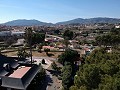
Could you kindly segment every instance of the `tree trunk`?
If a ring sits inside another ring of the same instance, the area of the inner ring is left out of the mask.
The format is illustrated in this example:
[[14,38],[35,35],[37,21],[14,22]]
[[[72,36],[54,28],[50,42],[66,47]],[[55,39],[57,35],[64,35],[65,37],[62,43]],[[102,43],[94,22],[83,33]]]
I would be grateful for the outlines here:
[[32,46],[30,44],[30,51],[31,63],[32,65]]

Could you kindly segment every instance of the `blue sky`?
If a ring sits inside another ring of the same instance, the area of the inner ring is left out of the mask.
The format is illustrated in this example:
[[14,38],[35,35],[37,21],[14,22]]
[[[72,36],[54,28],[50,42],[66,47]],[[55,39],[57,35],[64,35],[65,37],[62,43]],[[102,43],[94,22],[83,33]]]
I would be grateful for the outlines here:
[[0,0],[0,23],[2,23],[13,20],[20,19],[35,19],[46,22],[50,22],[55,23],[57,22],[69,20],[77,18],[84,18],[101,17],[107,17],[120,18],[120,0]]

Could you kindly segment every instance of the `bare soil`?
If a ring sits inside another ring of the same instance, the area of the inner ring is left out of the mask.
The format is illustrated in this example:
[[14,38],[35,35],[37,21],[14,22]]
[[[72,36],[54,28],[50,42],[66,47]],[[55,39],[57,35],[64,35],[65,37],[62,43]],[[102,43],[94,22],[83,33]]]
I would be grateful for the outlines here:
[[[32,52],[33,56],[38,57],[48,57],[47,55],[45,52],[39,53],[41,52],[35,51]],[[62,52],[47,52],[52,56],[49,56],[49,57],[56,58],[57,58],[59,54],[60,56]],[[17,56],[17,51],[12,51],[14,52],[9,52],[3,53],[4,55],[11,56]]]

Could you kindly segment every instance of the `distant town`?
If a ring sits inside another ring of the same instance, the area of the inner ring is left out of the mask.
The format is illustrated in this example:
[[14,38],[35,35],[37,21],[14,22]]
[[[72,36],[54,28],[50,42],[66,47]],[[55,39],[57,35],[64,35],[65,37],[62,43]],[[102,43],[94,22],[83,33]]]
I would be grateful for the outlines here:
[[116,80],[120,80],[119,74],[120,72],[120,21],[111,23],[104,21],[103,22],[99,21],[94,22],[90,23],[90,22],[86,23],[87,21],[83,23],[76,22],[72,22],[60,23],[54,25],[50,23],[39,25],[34,23],[33,26],[30,20],[30,24],[25,25],[19,25],[13,24],[15,25],[1,24],[0,27],[0,86],[0,90],[120,90],[120,82]]

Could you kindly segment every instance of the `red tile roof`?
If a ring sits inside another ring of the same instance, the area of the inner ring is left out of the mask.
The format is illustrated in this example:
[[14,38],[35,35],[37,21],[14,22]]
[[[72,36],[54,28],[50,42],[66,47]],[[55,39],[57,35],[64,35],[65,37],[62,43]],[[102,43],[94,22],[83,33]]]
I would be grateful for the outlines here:
[[12,73],[9,77],[20,78],[21,78],[29,71],[31,67],[26,67],[22,66],[20,67]]

